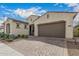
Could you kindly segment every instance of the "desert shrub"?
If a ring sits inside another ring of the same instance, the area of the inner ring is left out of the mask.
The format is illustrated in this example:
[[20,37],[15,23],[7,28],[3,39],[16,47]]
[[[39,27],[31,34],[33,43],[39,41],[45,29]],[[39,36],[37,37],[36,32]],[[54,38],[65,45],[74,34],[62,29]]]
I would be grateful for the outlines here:
[[24,35],[24,38],[28,38],[28,35]]
[[28,38],[28,35],[23,35],[25,34],[21,35],[21,38]]
[[18,33],[17,38],[20,38],[22,36],[19,34]]
[[3,36],[4,39],[9,39],[10,34],[9,36],[9,34],[4,34],[4,38]]
[[16,39],[16,36],[12,34],[11,35],[7,34],[5,34],[5,37],[4,37],[6,41],[11,42],[15,39]]
[[24,35],[20,36],[23,38],[26,36]]
[[78,27],[76,28],[75,28],[74,32],[74,36],[77,37],[79,37],[79,27]]
[[9,34],[1,33],[0,34],[0,38],[7,39],[9,39]]
[[10,35],[11,34],[0,33],[0,38],[3,40],[9,41],[9,42],[13,41],[16,37],[16,36],[12,34]]
[[16,37],[19,38],[28,38],[28,35],[23,35],[25,34],[21,35],[20,34]]
[[12,34],[10,36],[9,34],[9,39],[16,39],[16,36]]
[[5,35],[5,33],[3,32],[1,33],[0,34],[0,38],[3,38]]

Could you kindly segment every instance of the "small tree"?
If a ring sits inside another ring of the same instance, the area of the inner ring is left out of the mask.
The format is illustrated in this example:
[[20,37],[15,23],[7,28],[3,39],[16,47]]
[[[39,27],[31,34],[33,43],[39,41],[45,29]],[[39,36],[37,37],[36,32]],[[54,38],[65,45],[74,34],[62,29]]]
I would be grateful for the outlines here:
[[77,24],[74,28],[74,36],[79,37],[79,22],[78,25]]
[[78,38],[79,36],[79,26],[77,30],[78,32]]

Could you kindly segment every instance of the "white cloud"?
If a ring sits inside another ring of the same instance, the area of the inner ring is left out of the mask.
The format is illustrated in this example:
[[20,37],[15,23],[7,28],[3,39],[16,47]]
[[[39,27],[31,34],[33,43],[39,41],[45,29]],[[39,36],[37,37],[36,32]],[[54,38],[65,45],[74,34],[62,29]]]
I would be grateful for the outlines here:
[[61,7],[63,7],[63,5],[58,6]]
[[54,6],[62,7],[64,6],[60,3],[55,3]]
[[12,9],[8,9],[6,6],[2,5],[0,7],[4,9],[6,11],[11,12],[15,10]]
[[55,3],[54,6],[58,6],[59,4],[60,3]]
[[79,5],[78,3],[67,3],[68,5],[68,7],[75,7]]
[[37,15],[41,16],[43,14],[47,12],[48,11],[44,10],[40,7],[34,7],[27,9],[23,9],[19,8],[15,9],[10,9],[6,7],[8,6],[1,5],[0,8],[4,9],[3,12],[5,15],[9,15],[13,17],[17,17],[18,16],[22,18],[26,18],[30,16],[31,15]]
[[5,8],[5,6],[1,5],[0,7],[3,8]]
[[35,14],[40,16],[47,12],[46,10],[40,10],[42,11],[37,10],[39,11],[35,12]]
[[32,14],[33,14],[33,12],[29,10],[29,11],[22,9],[19,8],[15,10],[14,13],[24,18],[24,17],[28,16],[27,17]]
[[[79,4],[77,3],[72,3],[67,5],[69,6],[67,7],[73,7],[73,11],[75,12],[79,12]],[[79,13],[78,13],[73,22],[73,26],[76,26],[79,22]]]
[[[72,7],[74,12],[79,12],[79,5],[78,3],[67,3],[67,4],[69,8]],[[73,26],[76,26],[79,22],[79,13],[78,13],[74,20],[73,21]]]
[[76,12],[79,12],[79,5],[75,7],[74,8],[73,10]]
[[75,12],[79,12],[79,4],[77,3],[67,3],[68,7],[73,7],[73,11]]
[[2,18],[4,17],[0,17],[0,20],[4,19]]
[[19,8],[14,11],[14,13],[24,18],[26,18],[30,16],[31,15],[39,15],[39,16],[47,12],[48,11],[41,9],[43,8],[37,7],[31,7],[33,8],[25,9],[21,9]]
[[0,26],[1,24],[2,23],[4,22],[4,17],[0,17]]

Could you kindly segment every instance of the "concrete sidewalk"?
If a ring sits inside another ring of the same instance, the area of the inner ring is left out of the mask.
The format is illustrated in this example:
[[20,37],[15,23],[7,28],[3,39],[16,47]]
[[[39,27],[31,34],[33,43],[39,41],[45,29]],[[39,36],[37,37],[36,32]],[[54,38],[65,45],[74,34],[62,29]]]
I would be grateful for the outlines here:
[[5,44],[0,42],[0,56],[22,56],[24,55],[20,53],[13,49],[7,45]]

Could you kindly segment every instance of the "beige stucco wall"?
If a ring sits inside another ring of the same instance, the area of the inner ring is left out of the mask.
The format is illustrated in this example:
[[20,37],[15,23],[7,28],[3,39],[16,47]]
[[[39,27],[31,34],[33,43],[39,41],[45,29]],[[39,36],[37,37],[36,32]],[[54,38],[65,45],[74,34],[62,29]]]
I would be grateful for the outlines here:
[[27,18],[29,19],[27,19],[29,24],[33,24],[33,22],[40,16],[31,15],[31,16]]
[[12,21],[13,20],[9,20],[5,22],[5,34],[6,32],[6,24],[9,23],[10,25],[10,34],[13,34],[17,36],[18,34],[23,35],[28,35],[28,26],[25,30],[24,28],[24,24],[22,23],[18,23],[20,24],[20,28],[16,28],[16,22]]
[[28,32],[30,32],[29,29],[30,31],[29,26],[32,24],[34,24],[34,21],[40,16],[32,15],[27,18],[27,22],[29,23],[28,26]]
[[[73,17],[77,14],[75,13],[55,13],[51,12],[49,13],[48,13],[42,16],[37,20],[34,22],[35,28],[35,30],[34,35],[37,36],[38,36],[38,24],[51,23],[52,22],[61,21],[65,21],[66,22],[65,29],[65,38],[73,38]],[[49,18],[47,20],[47,14],[49,14]]]

